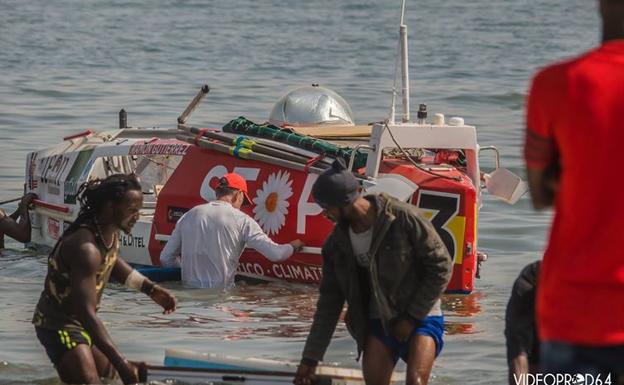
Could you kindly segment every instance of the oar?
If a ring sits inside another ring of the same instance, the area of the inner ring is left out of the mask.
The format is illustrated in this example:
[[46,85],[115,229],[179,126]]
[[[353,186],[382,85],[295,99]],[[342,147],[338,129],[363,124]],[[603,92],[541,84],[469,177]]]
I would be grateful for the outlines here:
[[22,197],[17,197],[19,198],[15,198],[3,201],[0,201],[0,205],[4,205],[5,204],[14,202],[18,201],[22,199]]
[[[273,157],[300,163],[306,163],[309,159],[308,157],[281,150],[256,142],[253,138],[249,138],[242,136],[237,136],[233,138],[218,132],[208,131],[204,131],[201,136],[222,142],[225,144],[237,146],[240,141],[241,146],[249,149],[255,152],[265,154]],[[200,129],[193,127],[179,124],[178,128],[188,133],[197,135],[201,132]]]
[[[248,148],[243,147],[241,148],[203,139],[195,140],[195,136],[186,135],[176,135],[176,139],[192,144],[198,144],[200,147],[221,152],[232,156],[236,156],[243,159],[255,160],[275,165],[281,167],[285,167],[301,171],[319,174],[323,173],[326,169],[317,166],[327,166],[319,162],[311,166],[306,163],[302,163],[261,153],[258,153]],[[364,175],[353,173],[356,178],[365,180],[368,178]]]
[[[241,148],[237,154],[240,158],[260,161],[282,167],[286,167],[302,171],[307,171],[320,174],[325,170],[323,169],[312,166],[308,167],[304,164],[267,155],[254,152],[252,150],[245,148]],[[229,146],[221,143],[211,142],[201,139],[197,141],[197,142],[200,147],[221,152],[230,155],[234,155],[233,152],[234,147]],[[187,135],[177,135],[176,138],[183,141],[193,144],[195,144],[195,138]]]

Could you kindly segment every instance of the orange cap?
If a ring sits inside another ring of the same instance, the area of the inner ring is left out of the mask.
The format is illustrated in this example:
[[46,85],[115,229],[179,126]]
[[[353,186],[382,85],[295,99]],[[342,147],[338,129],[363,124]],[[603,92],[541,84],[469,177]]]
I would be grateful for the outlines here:
[[246,180],[240,175],[236,173],[228,173],[223,176],[220,181],[220,185],[231,188],[239,190],[243,192],[245,200],[243,204],[251,204],[251,200],[248,195],[248,190]]

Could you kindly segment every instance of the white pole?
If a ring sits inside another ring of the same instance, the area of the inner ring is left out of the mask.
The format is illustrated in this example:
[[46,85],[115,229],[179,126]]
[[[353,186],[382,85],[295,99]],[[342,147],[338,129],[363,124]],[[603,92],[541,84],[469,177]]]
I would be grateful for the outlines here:
[[402,67],[402,85],[403,107],[403,122],[410,122],[409,89],[409,69],[408,52],[407,29],[406,25],[401,24],[400,29],[401,47]]
[[394,125],[395,123],[395,114],[396,94],[396,82],[397,72],[396,67],[398,67],[398,62],[396,66],[395,64],[395,79],[392,92],[392,102],[390,112],[390,116],[388,120],[390,125]]
[[[405,8],[405,4],[406,0],[401,0],[400,30],[400,36],[399,43],[397,47],[397,55],[395,65],[394,76],[394,80],[392,92],[392,100],[390,112],[390,115],[388,119],[389,124],[394,125],[395,123],[396,100],[397,88],[397,75],[399,67],[399,61],[401,56],[402,58],[401,52],[403,52],[403,38],[401,26],[403,26],[404,22]],[[403,84],[405,84],[405,80],[403,75]],[[405,110],[405,100],[404,102],[404,112]],[[402,66],[403,73],[405,73],[404,69]],[[403,94],[405,95],[405,90],[403,90]],[[409,119],[409,110],[408,112],[408,121]]]
[[404,23],[405,5],[406,1],[404,0],[402,0],[401,5],[401,14],[400,25],[403,25]]

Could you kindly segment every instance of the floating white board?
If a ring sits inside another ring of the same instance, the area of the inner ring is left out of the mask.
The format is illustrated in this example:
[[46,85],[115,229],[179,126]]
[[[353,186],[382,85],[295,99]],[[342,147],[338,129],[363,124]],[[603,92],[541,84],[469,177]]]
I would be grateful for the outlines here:
[[[152,366],[148,367],[147,378],[149,382],[200,384],[210,383],[224,385],[238,385],[243,384],[250,385],[291,384],[297,368],[297,363],[253,358],[242,358],[225,356],[209,353],[199,353],[187,350],[177,349],[166,349],[164,366],[160,367]],[[362,372],[356,369],[327,366],[317,366],[318,384],[349,385],[364,384]],[[398,383],[404,381],[405,373],[395,373],[392,378],[392,383]]]

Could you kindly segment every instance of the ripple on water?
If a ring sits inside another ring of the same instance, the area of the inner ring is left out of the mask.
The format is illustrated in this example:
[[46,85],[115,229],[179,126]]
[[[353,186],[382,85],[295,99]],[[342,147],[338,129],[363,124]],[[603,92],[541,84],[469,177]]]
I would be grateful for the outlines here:
[[0,361],[0,382],[4,385],[24,385],[28,384],[45,385],[62,385],[53,368],[47,368],[40,365],[17,364],[4,361]]

